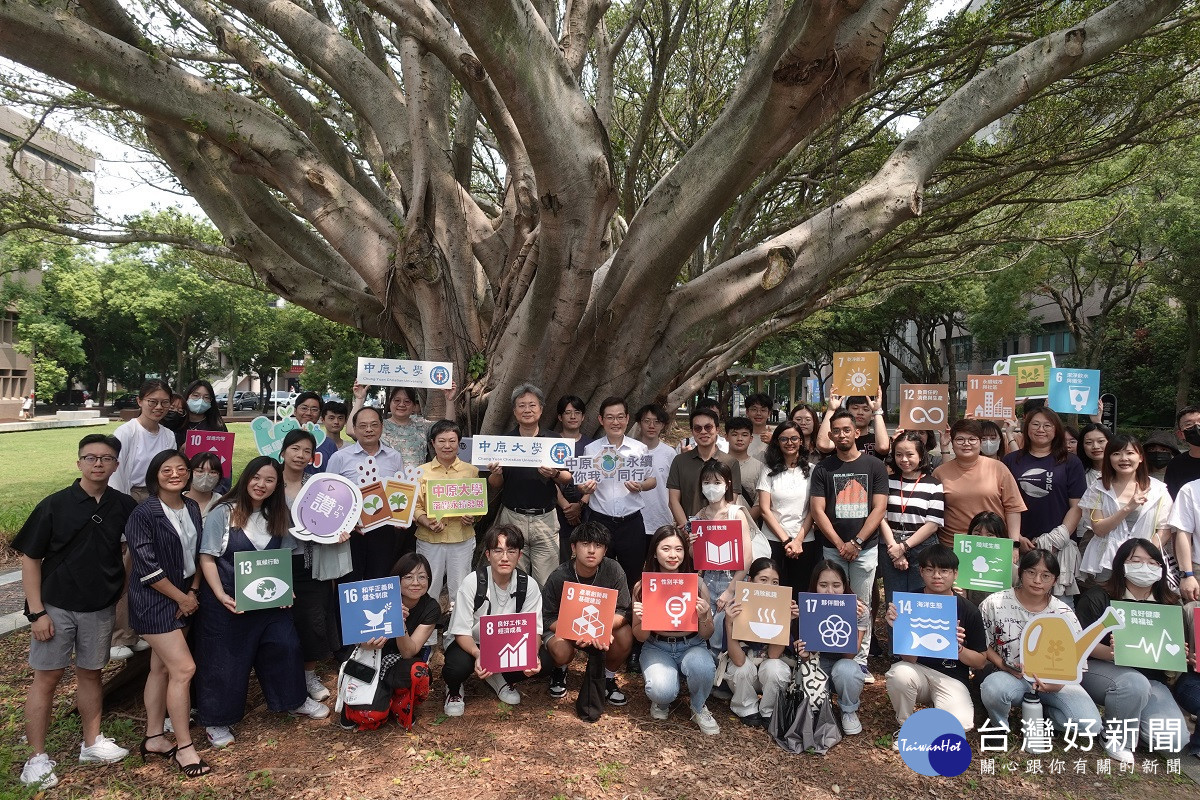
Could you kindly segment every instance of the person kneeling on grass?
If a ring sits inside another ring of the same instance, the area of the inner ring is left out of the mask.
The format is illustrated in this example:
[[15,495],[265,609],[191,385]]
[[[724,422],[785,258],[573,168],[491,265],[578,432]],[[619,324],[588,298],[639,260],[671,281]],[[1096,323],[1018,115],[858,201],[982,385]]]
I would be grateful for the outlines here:
[[[733,688],[731,709],[743,724],[753,727],[768,728],[778,698],[790,679],[795,666],[794,659],[785,656],[787,645],[770,645],[754,642],[742,642],[733,637],[734,624],[744,611],[741,602],[736,596],[726,608],[724,625],[726,646],[720,665]],[[771,558],[764,557],[754,560],[746,574],[746,579],[752,583],[775,586],[780,586],[780,570]],[[794,597],[791,604],[791,619],[797,619],[800,613]],[[720,674],[715,681],[720,683]]]
[[487,671],[481,665],[479,643],[481,617],[522,613],[536,613],[536,635],[540,638],[542,631],[542,597],[537,583],[516,567],[525,543],[521,531],[513,525],[502,524],[492,527],[485,535],[483,542],[488,565],[465,577],[457,589],[453,611],[444,641],[444,664],[442,674],[448,691],[444,711],[447,716],[462,716],[465,710],[461,684],[472,672],[491,686],[501,701],[514,706],[521,702],[521,695],[512,684],[541,672],[540,660],[527,670],[498,674]]
[[[957,638],[959,647],[957,660],[903,655],[893,664],[886,677],[887,691],[900,726],[914,713],[916,703],[930,704],[953,714],[968,732],[974,728],[974,709],[968,685],[970,669],[983,669],[987,662],[987,644],[981,615],[977,607],[963,596],[957,595]],[[919,552],[919,568],[925,594],[954,597],[953,587],[958,573],[959,558],[950,547],[937,543]],[[895,604],[890,602],[885,616],[889,624],[893,626],[898,616]],[[897,735],[893,741],[894,749],[899,747]]]
[[[587,653],[588,661],[586,676],[576,706],[579,717],[592,722],[598,720],[603,710],[603,701],[621,707],[628,702],[616,683],[616,671],[624,664],[632,649],[632,628],[626,623],[630,613],[631,597],[623,568],[614,560],[605,557],[611,538],[609,530],[599,522],[585,522],[574,529],[570,539],[572,558],[549,575],[543,588],[543,613],[545,624],[544,647],[551,665],[550,696],[557,699],[566,695],[567,668],[579,647]],[[603,634],[604,642],[598,642],[586,635],[574,641],[558,635],[558,630],[569,630],[575,620],[558,618],[563,585],[568,582],[614,590],[618,593],[611,631]]]
[[200,609],[195,630],[196,696],[198,715],[214,748],[221,748],[235,741],[230,727],[244,718],[251,669],[255,672],[269,709],[319,719],[329,716],[329,707],[310,698],[305,683],[301,647],[291,607],[238,611],[234,590],[235,553],[285,549],[292,542],[287,535],[290,518],[285,500],[282,466],[273,457],[259,456],[250,461],[233,487],[206,519],[200,547],[200,569],[205,579],[200,594]]

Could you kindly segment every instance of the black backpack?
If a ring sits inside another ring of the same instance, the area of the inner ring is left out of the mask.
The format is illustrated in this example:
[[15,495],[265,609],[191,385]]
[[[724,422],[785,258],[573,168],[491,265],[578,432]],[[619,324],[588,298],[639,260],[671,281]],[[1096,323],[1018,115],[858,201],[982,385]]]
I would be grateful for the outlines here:
[[[477,587],[474,602],[473,611],[477,612],[487,600],[487,589],[488,581],[486,568],[481,568],[476,571]],[[515,575],[517,580],[516,597],[516,606],[518,614],[523,607],[527,593],[529,575],[517,568]]]

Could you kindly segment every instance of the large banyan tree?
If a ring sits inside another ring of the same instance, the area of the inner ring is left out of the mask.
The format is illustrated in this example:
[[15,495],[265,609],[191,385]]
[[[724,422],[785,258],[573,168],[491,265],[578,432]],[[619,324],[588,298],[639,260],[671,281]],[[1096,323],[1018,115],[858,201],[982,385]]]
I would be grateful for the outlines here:
[[[532,380],[548,392],[679,402],[771,334],[855,292],[968,267],[972,248],[997,238],[1030,207],[1078,194],[1070,179],[1085,165],[1169,135],[1192,116],[1193,4],[1172,0],[1089,2],[999,0],[934,15],[928,0],[392,0],[0,0],[0,54],[19,64],[3,73],[9,97],[29,106],[80,114],[160,161],[222,232],[223,245],[205,251],[245,262],[269,289],[322,315],[402,344],[414,358],[453,361],[475,427],[502,424],[514,385]],[[17,219],[11,206],[5,224],[71,232],[94,241],[158,240],[188,247],[184,236]]]

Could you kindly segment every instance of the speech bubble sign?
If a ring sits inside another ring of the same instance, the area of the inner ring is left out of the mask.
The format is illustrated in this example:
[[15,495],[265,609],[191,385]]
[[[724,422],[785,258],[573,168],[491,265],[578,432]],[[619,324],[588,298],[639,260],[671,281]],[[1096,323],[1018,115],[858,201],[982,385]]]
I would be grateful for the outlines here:
[[351,531],[362,513],[363,497],[358,487],[341,475],[322,473],[313,477],[303,485],[292,505],[292,517],[295,524],[291,530],[292,535],[298,539],[323,543],[337,542],[342,535]]

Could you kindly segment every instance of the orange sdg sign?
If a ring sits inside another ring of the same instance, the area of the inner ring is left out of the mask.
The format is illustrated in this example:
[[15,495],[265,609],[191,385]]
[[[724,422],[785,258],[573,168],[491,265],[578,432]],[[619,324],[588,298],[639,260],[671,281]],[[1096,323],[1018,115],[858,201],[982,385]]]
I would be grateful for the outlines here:
[[967,382],[966,415],[979,419],[1004,420],[1015,418],[1016,382],[1015,377],[1006,375],[968,375]]
[[879,389],[879,375],[881,370],[880,355],[875,351],[868,352],[838,352],[833,354],[832,392],[844,396],[861,396],[874,397]]
[[565,581],[560,599],[559,612],[555,635],[565,640],[594,642],[606,646],[611,644],[618,590]]
[[926,384],[902,384],[900,388],[900,408],[899,427],[905,430],[941,430],[946,426],[948,418],[948,391],[946,385]]

